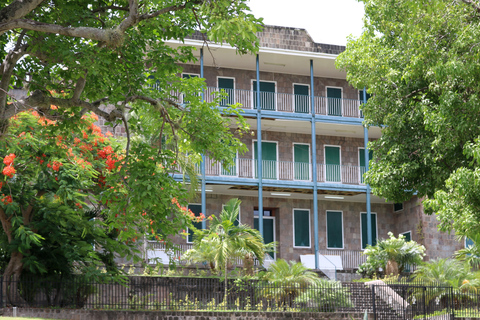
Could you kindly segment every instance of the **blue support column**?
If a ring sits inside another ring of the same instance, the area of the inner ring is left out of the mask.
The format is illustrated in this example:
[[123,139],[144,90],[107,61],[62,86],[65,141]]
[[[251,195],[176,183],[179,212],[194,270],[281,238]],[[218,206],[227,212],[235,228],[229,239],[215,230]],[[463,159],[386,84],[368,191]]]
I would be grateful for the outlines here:
[[[370,246],[371,245],[373,244],[372,233],[371,212],[370,193],[370,188],[369,184],[366,184],[366,198],[367,220],[367,242]],[[367,146],[368,142],[368,129],[364,124],[364,131],[365,163],[365,172],[367,172],[369,168],[369,151]],[[363,92],[363,101],[364,105],[367,101],[366,96],[366,90],[364,87]]]
[[258,186],[258,211],[259,231],[263,238],[264,235],[263,228],[263,187],[262,180],[263,176],[262,163],[262,146],[261,123],[261,111],[260,88],[260,81],[259,60],[259,56],[257,53],[256,60],[256,82],[257,118],[257,164]]
[[[206,177],[205,162],[205,156],[206,155],[202,154],[201,171],[202,178],[201,179],[201,200],[202,212],[206,217],[206,185],[205,181]],[[203,78],[204,76],[203,53],[203,49],[200,49],[200,77]],[[206,229],[206,219],[202,219],[202,229]],[[204,100],[204,93],[203,89],[201,95],[202,99],[202,103]]]
[[319,257],[319,241],[318,218],[318,208],[317,175],[316,145],[316,124],[315,117],[314,94],[314,81],[313,64],[313,60],[310,60],[310,97],[311,113],[312,117],[311,122],[311,134],[312,170],[313,192],[313,204],[314,226],[314,239],[315,261],[315,269],[319,269],[318,263]]

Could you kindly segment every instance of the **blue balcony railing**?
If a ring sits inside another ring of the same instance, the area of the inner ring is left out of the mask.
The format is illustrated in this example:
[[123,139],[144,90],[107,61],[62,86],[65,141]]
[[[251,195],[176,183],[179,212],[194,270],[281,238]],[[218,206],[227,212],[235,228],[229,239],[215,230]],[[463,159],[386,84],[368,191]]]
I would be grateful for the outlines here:
[[[263,179],[289,181],[299,181],[312,182],[312,164],[308,163],[287,161],[262,160],[262,173]],[[345,165],[317,164],[317,181],[320,183],[334,183],[359,185],[363,184],[363,174],[366,168],[362,166]],[[226,167],[206,156],[206,176],[213,176],[239,178],[258,179],[258,174],[257,159],[236,158],[233,166]]]
[[[304,95],[299,95],[287,93],[267,92],[260,92],[260,104],[263,110],[296,113],[311,113],[311,100],[310,96]],[[313,102],[315,109],[315,113],[319,115],[324,115],[344,117],[360,118],[361,114],[359,109],[360,101],[356,99],[332,98],[329,97],[315,96]],[[228,104],[240,103],[243,109],[248,109],[252,110],[256,109],[258,105],[257,101],[256,92],[252,90],[230,89],[221,89],[214,87],[208,87],[206,91],[205,97],[207,101],[212,101],[213,97],[212,93],[222,91],[229,95],[221,101],[220,105],[224,106]],[[181,94],[178,98],[181,99]]]

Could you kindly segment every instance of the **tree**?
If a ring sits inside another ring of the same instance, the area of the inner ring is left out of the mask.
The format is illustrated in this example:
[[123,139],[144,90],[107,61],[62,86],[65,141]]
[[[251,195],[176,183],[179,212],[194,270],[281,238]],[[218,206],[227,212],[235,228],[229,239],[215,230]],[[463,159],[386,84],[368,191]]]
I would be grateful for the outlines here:
[[200,250],[205,242],[209,244],[213,249],[209,256],[213,258],[215,269],[224,271],[225,283],[225,299],[227,296],[227,269],[229,264],[233,262],[236,258],[243,258],[252,255],[258,260],[260,265],[263,264],[265,254],[270,251],[275,244],[264,244],[263,238],[258,230],[254,229],[247,225],[236,223],[239,213],[241,200],[237,199],[230,199],[227,203],[218,217],[212,216],[209,228],[204,230],[194,230],[194,250]]
[[[89,114],[76,118],[74,126],[64,126],[42,117],[36,111],[20,113],[10,119],[8,130],[0,142],[0,154],[5,155],[1,160],[0,195],[0,220],[6,241],[4,258],[7,262],[4,271],[4,277],[9,280],[11,276],[19,277],[24,269],[31,273],[70,274],[74,269],[92,272],[101,265],[112,272],[113,252],[124,255],[132,252],[132,248],[116,239],[118,233],[106,226],[107,217],[100,207],[95,195],[109,189],[114,180],[114,171],[122,156],[118,154],[119,147],[114,140],[104,136],[93,122],[98,119],[95,115]],[[94,246],[100,247],[101,251],[94,251]],[[98,208],[91,210],[87,207]]]
[[359,266],[358,272],[369,275],[376,273],[380,267],[384,269],[386,275],[390,275],[397,276],[404,270],[407,265],[415,265],[420,263],[425,255],[425,247],[416,243],[415,241],[406,241],[404,235],[399,235],[397,239],[390,231],[389,234],[389,239],[380,239],[375,246],[368,245],[364,252],[367,257],[367,261]]
[[379,1],[365,0],[365,22],[363,35],[356,39],[350,39],[345,50],[337,60],[337,65],[347,71],[347,79],[354,86],[360,89],[366,88],[372,96],[363,108],[366,126],[382,126],[382,137],[368,144],[375,154],[365,180],[372,186],[373,193],[396,202],[405,201],[415,194],[429,199],[426,203],[427,212],[436,211],[441,217],[455,211],[457,215],[450,215],[442,221],[441,230],[451,230],[446,221],[456,221],[454,227],[458,235],[472,235],[480,231],[478,193],[468,187],[478,187],[478,158],[480,127],[480,72],[478,39],[480,34],[480,7],[477,1],[466,0],[456,1],[437,0],[425,2],[403,0],[394,2],[386,0]]
[[[238,138],[248,127],[234,105],[222,112],[215,108],[222,96],[215,96],[205,102],[200,94],[205,87],[204,79],[181,79],[178,75],[182,69],[178,64],[196,60],[194,47],[185,46],[169,46],[166,41],[173,39],[181,42],[197,31],[202,38],[235,46],[239,54],[257,50],[258,42],[255,34],[261,27],[261,21],[250,14],[244,0],[202,0],[144,1],[132,0],[106,1],[84,0],[71,2],[32,0],[27,1],[11,0],[0,11],[0,69],[0,141],[5,148],[0,153],[1,157],[14,153],[14,166],[7,165],[4,177],[10,186],[22,179],[17,166],[35,159],[13,151],[8,139],[19,136],[15,128],[15,116],[26,110],[33,110],[48,121],[55,121],[55,130],[63,130],[61,136],[70,142],[82,126],[80,120],[92,111],[113,126],[122,125],[126,132],[121,161],[107,163],[113,174],[104,182],[111,188],[78,196],[75,190],[76,185],[91,186],[91,181],[102,177],[92,170],[88,171],[89,179],[78,180],[78,174],[64,177],[73,180],[50,192],[53,198],[60,192],[82,200],[79,204],[84,207],[86,203],[96,204],[102,215],[102,226],[110,232],[116,232],[119,241],[130,243],[147,233],[166,241],[191,222],[185,205],[195,191],[186,184],[196,182],[194,166],[200,159],[199,154],[208,152],[212,158],[231,164],[237,152],[246,149]],[[11,210],[21,201],[34,207],[39,206],[44,192],[41,185],[31,180],[31,194],[5,192],[4,205]],[[63,163],[58,172],[82,171],[81,166]],[[13,88],[23,88],[27,93],[25,99],[9,95]],[[38,244],[43,240],[30,227],[30,240]],[[185,183],[176,181],[173,177],[173,173],[185,173]],[[53,148],[56,141],[48,138],[42,148]],[[24,165],[25,174],[36,167]],[[230,130],[231,122],[236,122],[237,131]],[[52,161],[60,156],[56,153],[52,153]],[[3,228],[7,235],[10,231],[4,223]],[[15,273],[21,269],[18,263]],[[28,225],[28,219],[22,223]]]

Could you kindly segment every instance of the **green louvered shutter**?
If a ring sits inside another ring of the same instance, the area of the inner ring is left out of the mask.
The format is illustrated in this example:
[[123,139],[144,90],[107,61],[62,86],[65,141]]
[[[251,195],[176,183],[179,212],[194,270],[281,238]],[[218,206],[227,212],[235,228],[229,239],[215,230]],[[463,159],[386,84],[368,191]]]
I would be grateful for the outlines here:
[[[266,219],[264,216],[263,221],[263,229],[264,235],[263,233],[264,243],[267,244],[275,241],[274,232],[274,224],[275,220],[270,218],[271,219]],[[259,222],[258,217],[254,217],[254,229],[259,230]],[[274,252],[268,252],[271,257],[274,258]]]
[[[199,216],[201,212],[202,208],[202,206],[197,204],[189,204],[188,207],[188,209],[192,211],[195,215],[195,216]],[[188,229],[188,237],[187,242],[191,243],[192,241],[193,243],[193,230]],[[193,226],[198,229],[202,229],[202,222],[195,222],[194,221]]]
[[234,79],[228,78],[219,78],[217,79],[218,83],[218,86],[219,90],[228,94],[228,97],[225,98],[221,100],[220,105],[221,106],[225,106],[229,105],[234,104]]
[[309,210],[294,210],[293,214],[294,216],[294,247],[310,247],[310,227]]
[[309,159],[310,159],[309,154],[310,153],[309,149],[309,145],[298,144],[294,144],[294,180],[310,180],[309,174],[310,170]]
[[[365,159],[365,149],[359,149],[359,157],[360,171],[360,175],[361,183],[364,183],[364,173],[366,172]],[[369,150],[369,160],[371,161],[373,154],[372,150]]]
[[343,248],[343,231],[342,212],[331,211],[327,211],[327,248]]
[[340,147],[325,146],[325,154],[326,176],[326,182],[341,182],[341,178],[340,155]]
[[331,116],[342,116],[342,90],[339,88],[327,88],[327,114]]
[[[367,223],[367,213],[361,213],[361,222],[362,242],[362,249],[365,249],[368,242]],[[371,224],[372,228],[371,232],[372,238],[372,245],[376,245],[377,241],[377,221],[376,214],[371,213]]]
[[309,107],[310,103],[309,98],[309,88],[307,85],[303,85],[295,84],[294,87],[294,94],[295,112],[298,113],[309,113]]
[[[268,142],[262,142],[262,175],[264,179],[277,179],[277,147],[276,143]],[[255,140],[254,145],[254,156],[255,160],[258,159],[257,147],[257,143]],[[255,161],[255,177],[258,178],[257,161]]]
[[[260,81],[260,102],[262,110],[275,110],[275,83],[271,82],[266,82]],[[253,80],[254,107],[255,108],[259,107],[258,106],[257,95],[257,82]]]

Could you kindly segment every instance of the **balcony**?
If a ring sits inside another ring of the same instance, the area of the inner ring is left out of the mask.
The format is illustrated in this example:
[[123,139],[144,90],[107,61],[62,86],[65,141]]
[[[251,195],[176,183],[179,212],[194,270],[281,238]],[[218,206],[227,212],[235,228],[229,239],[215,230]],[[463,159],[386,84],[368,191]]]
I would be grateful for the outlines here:
[[[263,179],[274,180],[312,182],[312,164],[308,163],[283,161],[278,161],[262,160],[262,175]],[[356,185],[363,185],[363,175],[365,172],[365,167],[361,166],[337,165],[325,164],[317,164],[317,182],[322,183],[332,183]],[[257,159],[249,159],[241,158],[235,159],[235,164],[229,167],[225,167],[206,156],[205,164],[206,176],[219,176],[237,178],[258,179]]]
[[[304,114],[311,113],[311,96],[286,93],[268,92],[260,92],[260,104],[263,110],[289,113]],[[362,117],[359,107],[361,103],[356,99],[332,98],[329,97],[315,96],[313,103],[316,115],[356,118]],[[220,106],[225,106],[231,104],[240,103],[242,109],[249,110],[255,110],[258,106],[256,92],[252,90],[230,89],[222,89],[214,87],[207,87],[205,94],[206,101],[210,102],[214,99],[212,93],[221,91],[229,94],[221,102]],[[180,103],[183,103],[183,94],[174,94],[178,99]]]

